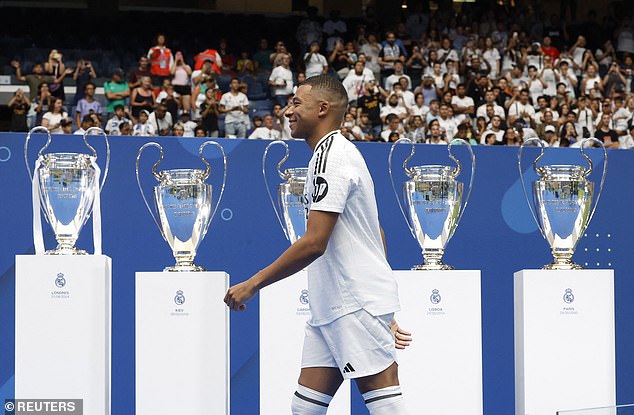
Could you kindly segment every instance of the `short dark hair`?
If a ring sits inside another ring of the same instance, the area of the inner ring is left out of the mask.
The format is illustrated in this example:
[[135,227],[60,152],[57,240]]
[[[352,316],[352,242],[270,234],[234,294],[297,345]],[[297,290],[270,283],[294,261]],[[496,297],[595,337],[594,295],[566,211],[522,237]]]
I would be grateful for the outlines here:
[[331,99],[334,103],[338,103],[346,107],[348,102],[348,98],[347,91],[339,80],[329,75],[318,75],[306,79],[301,85],[307,85],[312,87],[311,91],[315,91],[320,90],[325,92],[330,101]]
[[118,104],[114,106],[114,110],[115,112],[120,109],[123,111],[124,109],[125,111],[125,109],[124,105],[120,104]]
[[386,123],[388,124],[395,120],[395,119],[398,120],[398,116],[395,114],[391,113],[387,115],[386,119]]
[[95,83],[89,82],[84,85],[84,91],[88,88],[86,87],[92,86],[94,90],[96,87]]

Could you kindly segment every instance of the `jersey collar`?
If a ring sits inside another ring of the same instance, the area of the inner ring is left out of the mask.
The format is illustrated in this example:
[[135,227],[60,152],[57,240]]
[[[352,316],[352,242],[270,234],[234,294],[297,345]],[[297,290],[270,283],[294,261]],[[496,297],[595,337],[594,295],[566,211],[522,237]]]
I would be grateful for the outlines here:
[[317,143],[314,148],[316,150],[326,139],[332,135],[340,133],[340,129],[336,129],[324,135]]

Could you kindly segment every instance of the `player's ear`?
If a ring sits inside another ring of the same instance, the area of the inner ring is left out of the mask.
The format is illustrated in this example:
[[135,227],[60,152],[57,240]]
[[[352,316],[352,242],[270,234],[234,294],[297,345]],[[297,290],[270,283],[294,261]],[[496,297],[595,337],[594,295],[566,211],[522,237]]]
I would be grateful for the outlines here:
[[331,109],[330,103],[328,101],[320,100],[318,104],[319,110],[319,114],[318,112],[319,117],[323,117],[327,116]]

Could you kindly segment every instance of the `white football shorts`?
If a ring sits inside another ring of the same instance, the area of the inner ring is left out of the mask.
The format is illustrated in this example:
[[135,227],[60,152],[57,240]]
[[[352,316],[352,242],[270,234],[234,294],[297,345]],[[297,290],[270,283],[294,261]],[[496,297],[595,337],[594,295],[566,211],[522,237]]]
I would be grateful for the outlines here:
[[397,361],[395,342],[388,324],[393,320],[393,313],[380,316],[374,316],[362,309],[340,317],[327,325],[317,326],[306,325],[301,367],[338,367],[345,379],[357,378],[376,374],[381,372]]

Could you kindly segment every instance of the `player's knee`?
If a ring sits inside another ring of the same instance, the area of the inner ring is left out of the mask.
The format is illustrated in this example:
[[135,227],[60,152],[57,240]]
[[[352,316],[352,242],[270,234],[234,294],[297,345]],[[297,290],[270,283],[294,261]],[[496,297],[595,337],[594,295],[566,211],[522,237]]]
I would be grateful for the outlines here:
[[332,397],[328,395],[311,389],[299,384],[297,390],[292,398],[291,409],[292,415],[325,415]]
[[365,403],[370,415],[408,415],[403,398],[400,386],[397,385],[370,391],[363,394],[363,396]]

